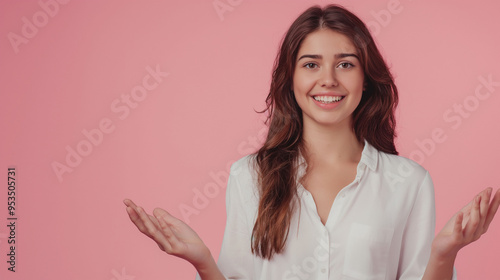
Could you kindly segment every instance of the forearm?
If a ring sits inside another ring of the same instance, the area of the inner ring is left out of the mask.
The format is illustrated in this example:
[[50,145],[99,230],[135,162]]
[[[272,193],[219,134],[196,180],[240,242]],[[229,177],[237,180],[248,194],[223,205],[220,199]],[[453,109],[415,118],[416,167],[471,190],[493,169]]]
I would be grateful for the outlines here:
[[456,254],[452,254],[447,256],[442,256],[433,249],[423,277],[422,280],[451,280],[453,276],[453,272],[454,264],[456,258]]
[[224,280],[226,279],[221,272],[212,256],[210,254],[210,256],[204,263],[197,265],[195,265],[195,267],[202,280]]

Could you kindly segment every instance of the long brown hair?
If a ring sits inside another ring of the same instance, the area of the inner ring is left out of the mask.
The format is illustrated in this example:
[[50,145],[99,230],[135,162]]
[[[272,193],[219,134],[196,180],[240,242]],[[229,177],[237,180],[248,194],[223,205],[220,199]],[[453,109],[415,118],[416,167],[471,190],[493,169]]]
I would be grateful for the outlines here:
[[321,28],[328,28],[343,34],[350,38],[355,46],[359,55],[359,59],[364,71],[366,85],[360,103],[353,113],[353,130],[359,142],[365,140],[379,150],[391,154],[397,154],[394,142],[395,134],[395,122],[394,111],[398,102],[398,92],[388,68],[365,24],[356,16],[341,6],[337,5],[329,5],[324,8],[317,6],[310,7],[293,22],[282,41],[279,52],[274,63],[270,91],[266,99],[266,108],[263,112],[269,113],[265,124],[269,124],[269,130],[265,143],[254,155],[260,193],[260,199],[257,218],[252,233],[252,253],[263,258],[271,259],[275,253],[281,253],[284,249],[289,230],[291,217],[295,206],[294,198],[297,194],[297,174],[300,155],[308,162],[302,138],[303,127],[302,112],[295,99],[291,90],[296,57],[301,44],[307,35]]

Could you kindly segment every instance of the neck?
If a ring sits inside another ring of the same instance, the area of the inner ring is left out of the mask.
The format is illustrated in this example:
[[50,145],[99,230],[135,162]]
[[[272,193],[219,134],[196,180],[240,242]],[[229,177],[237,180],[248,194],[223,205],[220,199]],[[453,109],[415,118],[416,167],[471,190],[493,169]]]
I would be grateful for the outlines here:
[[342,164],[347,162],[354,163],[359,162],[364,144],[358,141],[352,128],[351,121],[346,121],[334,126],[324,126],[314,122],[308,122],[304,120],[303,134],[303,138],[307,153],[310,163],[319,162],[331,164]]

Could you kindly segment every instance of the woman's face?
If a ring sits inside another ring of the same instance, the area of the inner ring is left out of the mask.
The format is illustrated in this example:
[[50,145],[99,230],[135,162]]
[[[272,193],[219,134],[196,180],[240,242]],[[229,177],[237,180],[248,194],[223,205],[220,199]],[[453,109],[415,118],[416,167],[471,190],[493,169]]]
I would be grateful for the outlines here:
[[293,78],[293,89],[296,101],[302,110],[304,126],[311,122],[328,126],[342,124],[351,125],[351,115],[360,102],[363,90],[364,80],[364,73],[359,61],[355,46],[348,37],[338,32],[325,28],[310,33],[303,41],[298,53]]

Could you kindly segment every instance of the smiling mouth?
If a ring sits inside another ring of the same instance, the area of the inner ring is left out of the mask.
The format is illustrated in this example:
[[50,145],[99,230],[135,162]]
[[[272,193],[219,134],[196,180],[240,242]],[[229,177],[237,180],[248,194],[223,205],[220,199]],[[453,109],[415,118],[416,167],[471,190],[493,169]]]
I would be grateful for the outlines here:
[[345,96],[313,96],[314,99],[319,102],[326,104],[337,102],[341,101],[344,97]]

